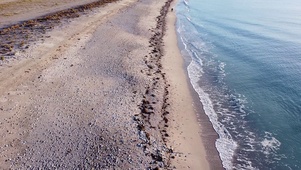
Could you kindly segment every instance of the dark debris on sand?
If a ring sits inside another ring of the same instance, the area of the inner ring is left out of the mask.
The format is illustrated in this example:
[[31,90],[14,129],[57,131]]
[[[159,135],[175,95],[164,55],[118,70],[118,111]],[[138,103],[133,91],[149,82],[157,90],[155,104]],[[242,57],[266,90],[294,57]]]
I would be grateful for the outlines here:
[[13,56],[14,56],[17,50],[23,50],[28,48],[31,42],[38,40],[42,38],[48,38],[42,35],[51,30],[56,26],[62,23],[64,20],[76,18],[88,11],[92,10],[94,8],[102,6],[108,3],[115,2],[119,0],[100,0],[98,1],[72,8],[49,14],[35,19],[21,22],[4,28],[0,28],[0,60],[4,60]]
[[[148,169],[154,170],[163,168],[164,169],[172,169],[170,163],[170,159],[174,157],[174,153],[172,149],[167,147],[167,139],[169,136],[167,132],[168,124],[168,120],[167,115],[170,113],[167,111],[168,103],[168,96],[169,92],[168,89],[169,85],[166,79],[165,75],[162,71],[162,66],[161,61],[163,54],[163,38],[165,31],[165,19],[169,8],[173,0],[168,0],[162,8],[160,12],[160,16],[157,17],[157,23],[156,28],[152,29],[153,35],[149,41],[151,49],[150,54],[144,57],[144,61],[148,68],[146,72],[147,76],[152,77],[152,83],[146,87],[146,90],[140,105],[139,106],[140,110],[140,114],[135,115],[134,119],[137,123],[137,129],[138,129],[141,141],[141,145],[147,155],[151,157],[153,161]],[[153,146],[153,144],[150,139],[150,134],[151,129],[156,129],[154,130],[159,131],[163,145],[162,147]],[[162,88],[163,85],[163,91],[162,96],[157,96],[153,93],[159,88]],[[158,119],[159,116],[159,121],[157,125],[151,122],[157,122],[153,119]],[[155,109],[159,103],[155,101],[161,101],[159,108]],[[149,149],[151,148],[156,148],[156,149]],[[152,152],[148,151],[152,150]]]

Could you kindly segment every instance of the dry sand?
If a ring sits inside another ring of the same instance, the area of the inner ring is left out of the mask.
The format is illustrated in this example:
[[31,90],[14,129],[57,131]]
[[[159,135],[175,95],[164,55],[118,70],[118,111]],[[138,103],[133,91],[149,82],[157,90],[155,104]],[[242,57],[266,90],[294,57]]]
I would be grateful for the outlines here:
[[20,21],[32,19],[37,17],[38,16],[46,15],[46,14],[54,12],[68,8],[93,2],[98,1],[96,0],[0,0],[0,28],[8,25],[15,24],[15,23]]
[[[202,142],[198,123],[185,73],[182,67],[183,63],[177,46],[174,26],[175,14],[168,14],[166,37],[163,38],[165,27],[165,15],[170,10],[169,5],[170,1],[165,2],[160,0],[125,0],[111,3],[84,14],[79,17],[57,25],[52,29],[47,31],[44,36],[28,44],[28,48],[16,51],[15,55],[0,66],[0,169],[156,169],[188,169],[210,169]],[[36,17],[41,15],[38,11],[34,14],[28,14]]]
[[200,137],[200,127],[198,124],[193,104],[193,101],[189,90],[187,81],[185,73],[183,69],[183,60],[177,45],[177,41],[176,32],[174,27],[175,21],[175,17],[174,13],[170,13],[167,16],[167,29],[166,34],[164,38],[165,50],[166,51],[164,56],[163,63],[164,72],[166,72],[168,79],[171,85],[169,89],[170,89],[171,114],[171,120],[172,118],[171,126],[170,130],[172,139],[169,144],[179,153],[178,157],[171,162],[179,169],[201,169],[208,170],[209,166],[208,162],[205,157],[206,153],[202,141]]

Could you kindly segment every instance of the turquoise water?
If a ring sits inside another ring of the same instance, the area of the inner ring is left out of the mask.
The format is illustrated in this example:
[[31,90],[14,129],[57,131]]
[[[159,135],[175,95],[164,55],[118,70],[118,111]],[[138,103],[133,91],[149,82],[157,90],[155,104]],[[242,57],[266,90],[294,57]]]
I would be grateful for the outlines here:
[[177,29],[180,41],[183,46],[182,53],[185,59],[190,63],[187,69],[192,85],[199,95],[205,111],[219,136],[215,144],[219,152],[223,165],[227,169],[274,169],[278,170],[295,169],[301,169],[301,1],[294,0],[288,1],[278,0],[180,0],[176,9],[177,17]]

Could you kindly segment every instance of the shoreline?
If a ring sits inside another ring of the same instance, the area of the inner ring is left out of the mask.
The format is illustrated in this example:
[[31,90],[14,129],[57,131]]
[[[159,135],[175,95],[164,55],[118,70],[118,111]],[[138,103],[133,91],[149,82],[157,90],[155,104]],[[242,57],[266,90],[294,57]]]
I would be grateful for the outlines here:
[[[181,125],[176,123],[177,129],[172,130],[175,135],[172,137],[173,142],[177,141],[179,149],[183,151],[183,153],[189,154],[186,159],[192,158],[190,163],[182,159],[175,160],[174,164],[181,167],[183,169],[189,168],[196,169],[224,169],[222,165],[220,157],[215,145],[215,142],[219,135],[214,130],[210,121],[204,111],[198,95],[195,91],[190,83],[190,81],[187,70],[188,63],[185,62],[178,45],[178,36],[176,30],[176,14],[175,7],[167,16],[167,29],[164,41],[167,55],[164,62],[167,67],[166,73],[174,82],[174,91],[176,99],[174,100],[183,100],[180,102],[174,101],[174,110],[186,111],[184,119],[183,114],[179,113],[176,115],[176,119],[180,122],[186,122],[192,125],[183,124]],[[201,145],[198,147],[189,148],[181,145],[192,145],[197,146]],[[171,6],[176,6],[177,2],[176,0]],[[190,137],[191,141],[185,141],[185,138],[189,138]],[[182,70],[178,71],[174,68],[181,68]],[[178,135],[181,130],[182,135]],[[182,133],[186,131],[186,135]]]
[[179,154],[172,163],[176,168],[183,169],[200,169],[209,170],[209,164],[207,160],[204,146],[202,142],[196,116],[192,104],[192,96],[190,96],[190,92],[188,87],[188,83],[184,71],[183,66],[183,62],[179,49],[177,45],[177,40],[175,24],[176,19],[175,14],[169,12],[169,13],[166,19],[167,23],[166,33],[164,39],[164,43],[166,52],[165,57],[163,62],[164,70],[170,83],[171,102],[171,107],[173,115],[171,115],[172,121],[170,130],[172,135],[169,142]]

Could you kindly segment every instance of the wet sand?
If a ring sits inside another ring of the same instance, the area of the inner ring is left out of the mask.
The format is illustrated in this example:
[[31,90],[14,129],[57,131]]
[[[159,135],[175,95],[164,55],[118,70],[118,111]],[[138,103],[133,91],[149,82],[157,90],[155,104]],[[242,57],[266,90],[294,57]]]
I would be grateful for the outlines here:
[[176,22],[175,9],[176,1],[171,5],[173,8],[173,12],[169,12],[166,18],[167,25],[166,26],[166,34],[164,37],[164,46],[165,52],[163,60],[163,70],[166,74],[171,86],[169,87],[171,108],[169,108],[173,114],[168,118],[172,120],[170,126],[171,136],[170,145],[178,152],[178,156],[172,160],[172,165],[175,165],[179,169],[223,169],[218,153],[215,147],[215,142],[217,135],[213,128],[202,107],[199,99],[196,93],[192,87],[189,80],[187,70],[187,63],[184,63],[184,59],[179,50],[176,30],[175,26]]
[[[170,10],[171,1],[163,2],[159,0],[124,0],[106,4],[80,14],[76,17],[64,18],[64,22],[57,23],[40,34],[24,44],[25,48],[14,47],[13,54],[2,53],[5,57],[1,60],[0,73],[0,131],[0,169],[38,169],[117,169],[210,169],[200,132],[199,124],[192,104],[193,102],[184,70],[175,68],[183,64],[176,43],[176,37],[174,27],[174,15],[169,14],[166,24],[165,17]],[[20,36],[13,40],[19,41],[25,38]],[[6,35],[10,33],[2,30],[1,35]],[[31,24],[28,28],[33,28],[38,24]]]

